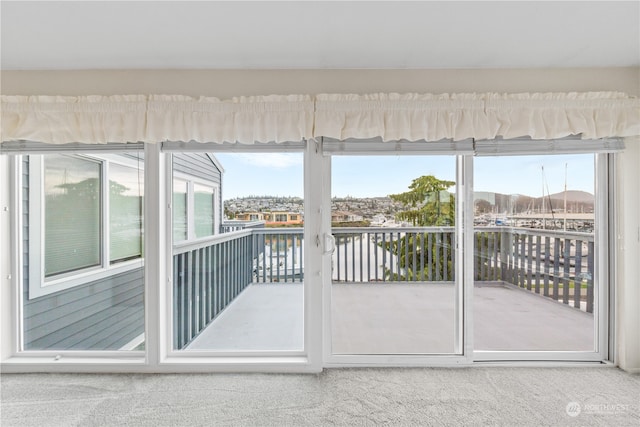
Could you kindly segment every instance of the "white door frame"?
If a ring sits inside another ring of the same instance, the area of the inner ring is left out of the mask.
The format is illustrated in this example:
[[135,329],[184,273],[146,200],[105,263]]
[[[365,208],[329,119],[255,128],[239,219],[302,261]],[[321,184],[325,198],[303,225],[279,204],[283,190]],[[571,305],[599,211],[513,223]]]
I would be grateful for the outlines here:
[[[451,366],[468,365],[473,362],[471,321],[470,323],[473,292],[473,268],[465,268],[466,265],[473,266],[473,250],[465,251],[465,247],[473,247],[473,233],[462,233],[464,227],[473,227],[473,209],[466,209],[465,206],[473,206],[472,182],[473,178],[472,162],[469,156],[457,155],[456,160],[456,254],[457,260],[456,264],[455,307],[454,311],[455,321],[455,354],[447,355],[419,355],[388,354],[380,355],[350,354],[332,354],[332,333],[331,292],[332,280],[331,261],[332,253],[328,247],[330,239],[325,238],[331,235],[331,153],[324,156],[322,176],[323,202],[324,208],[322,222],[323,228],[322,241],[326,242],[323,257],[322,277],[323,299],[323,359],[325,367],[390,366]],[[350,154],[378,155],[383,154],[398,154],[393,152],[368,151],[364,146],[359,152]],[[428,155],[434,153],[414,151],[412,155]]]

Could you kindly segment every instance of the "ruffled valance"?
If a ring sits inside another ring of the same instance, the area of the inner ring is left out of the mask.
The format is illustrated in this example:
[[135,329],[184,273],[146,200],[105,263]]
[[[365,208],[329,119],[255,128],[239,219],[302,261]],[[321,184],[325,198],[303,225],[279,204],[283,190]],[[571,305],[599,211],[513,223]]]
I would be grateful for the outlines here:
[[588,92],[584,93],[482,94],[460,94],[428,95],[405,94],[344,95],[326,94],[316,95],[316,105],[315,136],[324,136],[338,139],[382,137],[385,141],[405,139],[410,141],[451,139],[455,141],[471,138],[478,140],[501,138],[530,137],[534,139],[551,139],[580,134],[583,139],[640,135],[640,100],[615,92]]
[[109,142],[141,142],[146,140],[147,97],[139,95],[93,96],[72,97],[64,96],[1,96],[1,141],[25,140],[59,144],[74,142],[101,144]]
[[159,141],[234,142],[249,144],[256,142],[273,142],[298,141],[312,137],[314,104],[311,96],[305,95],[239,97],[228,100],[204,97],[196,98],[176,95],[172,96],[154,96],[149,97],[147,134],[145,142]]
[[583,93],[469,94],[336,94],[239,97],[228,100],[202,97],[194,98],[177,95],[145,95],[71,97],[53,96],[2,96],[1,141],[27,140],[58,144],[72,142],[99,144],[110,142],[160,142],[167,141],[241,143],[298,141],[321,136],[339,139],[380,137],[385,141],[395,140],[428,141],[527,137],[535,139],[554,139],[576,134],[586,139],[610,137],[627,137],[640,135],[640,100],[618,92],[587,92]]
[[484,100],[473,94],[444,94],[440,95],[426,94],[381,94],[359,95],[321,94],[316,97],[315,136],[329,137],[341,140],[352,138],[369,138],[382,137],[383,141],[402,140],[415,141],[419,140],[436,141],[444,139],[452,139],[456,141],[471,138],[485,138],[489,133],[490,127],[484,111]]
[[583,139],[594,139],[608,137],[623,137],[640,135],[640,100],[618,92],[587,92],[581,93],[483,94],[486,116],[491,128],[488,140],[499,136],[505,139],[526,136],[536,139],[551,139],[574,135],[581,135]]

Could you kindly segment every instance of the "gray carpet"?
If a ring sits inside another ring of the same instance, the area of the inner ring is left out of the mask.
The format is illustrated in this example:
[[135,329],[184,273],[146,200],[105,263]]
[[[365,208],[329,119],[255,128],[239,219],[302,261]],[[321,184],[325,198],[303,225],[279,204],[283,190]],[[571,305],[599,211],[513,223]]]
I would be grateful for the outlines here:
[[[579,426],[640,426],[640,377],[611,368],[524,368],[473,367],[454,369],[332,369],[319,375],[265,374],[90,375],[86,374],[6,374],[1,377],[1,427],[22,426],[228,426],[418,425]],[[572,409],[572,417],[567,412],[568,404]]]

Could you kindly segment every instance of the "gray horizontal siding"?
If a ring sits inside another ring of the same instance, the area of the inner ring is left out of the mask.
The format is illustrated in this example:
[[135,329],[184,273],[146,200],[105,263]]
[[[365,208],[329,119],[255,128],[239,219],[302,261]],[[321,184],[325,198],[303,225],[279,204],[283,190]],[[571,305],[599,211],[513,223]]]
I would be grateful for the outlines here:
[[28,160],[25,155],[23,165],[23,201],[24,295],[24,345],[26,350],[116,350],[144,332],[144,284],[143,269],[139,268],[34,299],[29,299],[29,266],[28,262],[29,220],[29,191],[28,187],[29,167]]
[[219,185],[221,182],[221,173],[206,153],[173,153],[173,167],[174,171],[186,174],[206,180]]
[[47,337],[49,343],[54,344],[61,340],[60,335],[64,338],[64,334],[74,334],[90,326],[98,327],[102,320],[107,320],[110,313],[116,313],[132,306],[142,311],[143,296],[139,285],[142,281],[142,268],[135,271],[125,273],[102,280],[72,288],[33,300],[29,312],[25,312],[25,332],[34,342]]
[[28,290],[25,285],[24,322],[25,350],[45,349],[101,350],[118,349],[144,331],[144,290],[143,269],[139,268],[133,271],[119,274],[106,279],[92,282],[31,300],[28,299]]

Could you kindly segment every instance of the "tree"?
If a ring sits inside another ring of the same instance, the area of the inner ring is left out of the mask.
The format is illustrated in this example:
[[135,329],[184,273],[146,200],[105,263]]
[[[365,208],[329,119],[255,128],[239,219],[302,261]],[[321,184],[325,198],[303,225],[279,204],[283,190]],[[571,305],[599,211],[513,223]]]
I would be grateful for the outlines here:
[[[393,200],[401,203],[410,210],[401,211],[396,214],[396,218],[403,221],[411,222],[413,226],[449,226],[454,225],[455,219],[455,201],[453,196],[446,190],[454,185],[455,182],[438,179],[432,175],[422,176],[413,180],[409,187],[409,191],[403,193],[388,195]],[[443,195],[446,199],[445,202],[442,201]]]
[[[393,241],[381,243],[381,246],[399,258],[399,264],[401,271],[392,273],[389,269],[385,269],[386,276],[396,281],[452,280],[453,235],[449,233],[410,233]],[[432,175],[427,175],[414,179],[409,187],[409,191],[403,193],[388,195],[391,199],[402,204],[407,210],[401,211],[396,214],[396,219],[410,222],[414,226],[426,227],[433,226],[453,226],[455,222],[455,197],[446,190],[456,184],[451,181],[441,180]]]
[[491,213],[492,211],[492,207],[491,203],[486,200],[482,199],[479,199],[474,202],[475,212],[475,213],[480,214]]

